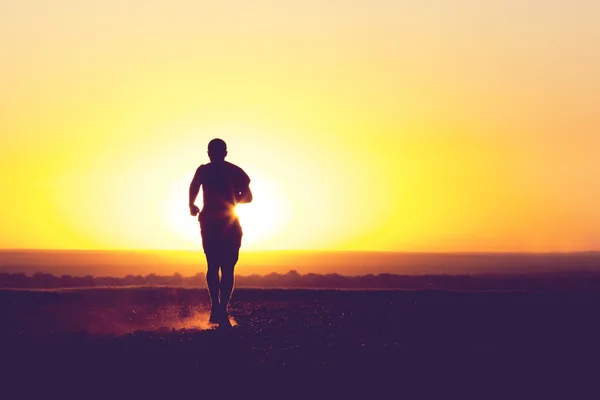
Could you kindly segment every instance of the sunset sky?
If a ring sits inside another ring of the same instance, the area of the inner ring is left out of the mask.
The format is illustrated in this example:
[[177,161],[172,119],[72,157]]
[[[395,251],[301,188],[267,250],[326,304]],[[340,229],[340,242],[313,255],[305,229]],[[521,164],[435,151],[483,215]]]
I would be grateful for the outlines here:
[[559,251],[600,250],[600,2],[595,0],[325,1],[293,1],[104,0],[7,0],[0,2],[0,181],[2,193],[0,248],[91,249],[201,249],[199,227],[187,208],[187,189],[197,166],[208,161],[205,145],[216,136],[229,143],[229,160],[245,169],[251,178],[255,201],[239,208],[245,233],[243,248],[250,250],[285,249],[417,251]]

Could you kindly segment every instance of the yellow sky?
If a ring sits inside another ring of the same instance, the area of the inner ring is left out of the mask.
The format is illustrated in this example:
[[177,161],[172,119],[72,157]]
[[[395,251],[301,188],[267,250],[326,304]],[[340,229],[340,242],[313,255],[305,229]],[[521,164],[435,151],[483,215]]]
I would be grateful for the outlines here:
[[187,188],[197,165],[207,162],[205,146],[215,136],[228,141],[230,161],[243,167],[251,178],[256,201],[241,210],[246,249],[317,249],[421,251],[549,251],[600,250],[600,111],[600,23],[599,1],[449,1],[416,2],[382,1],[265,1],[241,2],[157,1],[11,0],[0,2],[0,186],[2,190],[0,248],[151,249],[201,248],[198,227],[187,211]]

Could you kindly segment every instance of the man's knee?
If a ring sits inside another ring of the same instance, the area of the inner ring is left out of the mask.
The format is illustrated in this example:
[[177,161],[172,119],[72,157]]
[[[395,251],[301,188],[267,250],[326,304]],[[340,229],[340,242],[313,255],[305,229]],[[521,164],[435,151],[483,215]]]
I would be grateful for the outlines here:
[[207,266],[207,277],[218,277],[219,271],[219,264],[217,263],[211,263],[209,262]]
[[221,273],[222,279],[224,279],[233,280],[234,276],[234,270],[235,265],[233,264],[224,264],[224,265],[221,269]]
[[223,258],[223,262],[221,265],[221,271],[223,278],[227,277],[228,278],[233,279],[235,266],[238,260],[238,255],[236,254],[228,254]]

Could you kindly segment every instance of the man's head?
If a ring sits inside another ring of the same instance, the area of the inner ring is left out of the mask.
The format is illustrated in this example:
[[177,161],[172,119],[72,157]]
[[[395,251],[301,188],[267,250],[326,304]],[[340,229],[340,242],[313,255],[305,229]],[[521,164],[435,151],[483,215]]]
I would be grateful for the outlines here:
[[227,147],[225,142],[221,139],[215,138],[209,142],[208,147],[208,154],[211,161],[212,162],[224,161],[224,160],[227,155]]

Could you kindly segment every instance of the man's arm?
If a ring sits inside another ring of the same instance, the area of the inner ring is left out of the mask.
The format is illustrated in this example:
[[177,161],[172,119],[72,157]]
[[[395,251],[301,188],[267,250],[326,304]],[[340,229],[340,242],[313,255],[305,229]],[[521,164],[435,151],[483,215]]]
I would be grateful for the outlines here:
[[253,198],[253,196],[251,190],[248,185],[246,187],[239,192],[238,193],[236,197],[237,204],[238,203],[248,203],[252,202]]
[[190,214],[195,217],[199,212],[199,208],[194,204],[198,195],[201,185],[201,181],[200,166],[196,171],[189,188],[189,202]]
[[237,180],[237,187],[238,185],[236,196],[236,203],[248,203],[252,202],[253,198],[252,192],[249,187],[250,179],[248,175],[240,168],[238,168],[239,173]]

